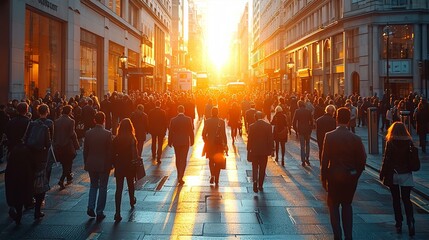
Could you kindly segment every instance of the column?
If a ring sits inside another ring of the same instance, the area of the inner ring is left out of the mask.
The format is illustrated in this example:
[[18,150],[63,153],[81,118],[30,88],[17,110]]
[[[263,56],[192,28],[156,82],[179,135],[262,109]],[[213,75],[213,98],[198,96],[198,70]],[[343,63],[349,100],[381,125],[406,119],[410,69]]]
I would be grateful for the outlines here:
[[[423,89],[421,83],[421,76],[420,71],[418,66],[418,62],[421,61],[422,57],[422,42],[421,25],[417,23],[418,24],[414,24],[414,50],[413,59],[411,65],[411,74],[413,77],[413,83],[412,81],[413,88],[413,92],[417,92],[416,91],[421,93]],[[415,73],[417,74],[412,74]]]

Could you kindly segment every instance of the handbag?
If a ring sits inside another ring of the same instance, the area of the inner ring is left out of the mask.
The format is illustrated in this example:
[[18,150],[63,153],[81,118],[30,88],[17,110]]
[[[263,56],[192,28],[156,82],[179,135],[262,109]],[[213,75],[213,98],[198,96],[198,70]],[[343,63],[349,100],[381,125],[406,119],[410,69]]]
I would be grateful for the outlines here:
[[219,169],[226,169],[226,156],[222,154],[223,155],[219,155],[215,157],[215,163],[217,167],[218,165]]
[[138,181],[142,179],[142,178],[146,176],[145,167],[144,169],[143,159],[139,156],[137,156],[137,152],[135,144],[136,144],[134,141],[133,142],[131,145],[131,149],[133,156],[133,158],[131,162],[133,165],[135,169],[135,180]]
[[409,169],[412,171],[419,171],[420,167],[420,160],[418,154],[418,148],[413,145],[412,141],[410,141],[410,146],[409,165]]
[[44,169],[35,173],[34,182],[34,193],[43,193],[49,191],[50,189],[49,183],[46,174],[46,170]]

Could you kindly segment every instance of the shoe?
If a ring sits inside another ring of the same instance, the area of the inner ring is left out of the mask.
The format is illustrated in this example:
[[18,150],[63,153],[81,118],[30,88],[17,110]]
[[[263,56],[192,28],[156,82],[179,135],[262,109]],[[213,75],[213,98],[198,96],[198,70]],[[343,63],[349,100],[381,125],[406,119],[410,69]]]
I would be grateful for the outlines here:
[[73,182],[73,180],[67,180],[66,185],[71,185]]
[[37,220],[42,218],[46,215],[42,212],[35,212],[34,217],[35,220]]
[[66,189],[65,188],[64,183],[65,182],[61,181],[59,182],[58,183],[58,184],[60,188],[60,190]]
[[408,224],[409,233],[409,236],[414,236],[415,234],[415,225],[414,221]]
[[302,162],[301,166],[302,164],[302,167],[304,167],[306,166],[305,162]]
[[114,218],[115,222],[120,222],[122,219],[121,215],[117,213],[114,215]]
[[89,209],[88,207],[87,211],[87,215],[92,218],[96,217],[96,215],[93,209]]
[[253,184],[253,191],[256,193],[258,193],[258,189],[257,184],[255,181]]
[[160,164],[161,164],[161,160],[159,159],[157,159],[157,163]]
[[210,178],[210,184],[213,184],[215,179],[214,178],[216,177],[212,176]]
[[137,199],[136,201],[136,197],[134,197],[130,200],[130,204],[131,208],[134,208],[134,204],[135,206]]
[[276,156],[275,161],[278,162],[278,158]]
[[182,180],[178,180],[179,185],[184,185],[185,182]]
[[308,166],[311,166],[310,162],[307,158],[306,163]]
[[259,186],[258,190],[262,192],[263,191],[263,187],[261,186]]
[[98,221],[104,220],[103,219],[107,216],[103,213],[99,213],[101,214],[97,214],[96,219]]
[[285,163],[283,158],[281,163],[283,167],[284,165],[285,167]]

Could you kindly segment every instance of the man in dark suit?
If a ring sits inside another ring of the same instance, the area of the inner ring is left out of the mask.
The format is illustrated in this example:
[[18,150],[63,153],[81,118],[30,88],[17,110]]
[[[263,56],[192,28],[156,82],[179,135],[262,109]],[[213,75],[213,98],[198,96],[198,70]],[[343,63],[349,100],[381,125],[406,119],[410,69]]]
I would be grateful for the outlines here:
[[245,123],[246,131],[250,130],[249,129],[249,126],[255,122],[255,115],[256,111],[255,107],[255,103],[251,102],[250,105],[250,109],[248,109],[245,113]]
[[151,133],[152,143],[152,158],[154,159],[156,158],[158,163],[161,163],[162,146],[164,138],[166,133],[167,127],[167,119],[165,111],[160,108],[161,104],[161,102],[156,100],[155,104],[155,108],[151,110],[150,111],[148,116],[149,130],[150,135]]
[[87,131],[85,136],[83,156],[84,160],[84,169],[89,172],[90,182],[90,187],[87,211],[87,213],[91,218],[96,216],[94,211],[97,197],[97,190],[98,192],[98,198],[96,211],[97,215],[97,220],[101,220],[105,218],[104,211],[103,213],[105,207],[107,194],[107,187],[110,171],[112,167],[111,149],[112,143],[112,133],[104,128],[103,124],[105,121],[105,115],[103,112],[99,112],[94,115],[95,127]]
[[313,119],[310,111],[307,108],[306,110],[304,101],[300,100],[297,102],[299,108],[295,112],[293,118],[293,122],[292,120],[294,130],[298,133],[299,138],[300,142],[301,154],[301,158],[302,166],[305,167],[305,164],[310,165],[309,159],[310,147],[310,137],[312,130]]
[[335,129],[336,127],[336,121],[334,117],[334,114],[336,109],[334,105],[329,105],[325,107],[325,114],[320,117],[316,120],[316,134],[319,151],[319,161],[321,161],[322,152],[323,148],[323,144],[324,138],[326,133]]
[[131,114],[131,118],[130,118],[133,124],[135,131],[135,136],[137,140],[137,148],[138,156],[141,156],[143,148],[143,145],[146,140],[146,135],[148,131],[148,117],[146,113],[144,111],[144,106],[141,104],[139,104],[136,111]]
[[228,151],[226,134],[225,127],[225,122],[218,117],[219,111],[217,107],[213,107],[210,114],[211,116],[209,119],[205,120],[202,135],[204,142],[204,152],[205,156],[209,159],[209,166],[211,175],[210,180],[210,184],[214,183],[217,188],[219,185],[219,179],[221,167],[219,163],[220,163],[221,158],[224,158],[224,153]]
[[263,120],[263,116],[262,112],[258,111],[255,115],[256,122],[249,126],[249,131],[247,148],[248,154],[248,158],[252,163],[253,190],[256,194],[258,191],[263,191],[263,185],[265,176],[265,172],[268,160],[268,156],[273,152],[273,136],[272,129],[271,125]]
[[335,130],[326,133],[323,148],[321,166],[321,179],[323,187],[328,191],[328,204],[331,224],[334,234],[334,239],[342,239],[339,208],[341,204],[342,209],[342,223],[344,230],[345,239],[352,239],[352,208],[351,204],[355,193],[359,177],[364,169],[366,160],[366,155],[364,147],[360,138],[347,129],[347,125],[350,119],[350,112],[348,108],[343,107],[338,109],[336,117],[338,126]]
[[61,189],[65,189],[64,181],[67,177],[67,184],[71,184],[73,179],[71,172],[72,170],[72,165],[73,161],[76,156],[76,152],[79,148],[79,144],[75,130],[75,121],[70,117],[72,110],[72,106],[67,105],[62,108],[62,115],[54,123],[53,146],[56,157],[59,162],[61,162],[63,170],[62,171],[62,175],[58,183]]
[[84,124],[84,132],[94,127],[95,125],[94,121],[94,117],[96,112],[93,106],[93,102],[92,99],[88,99],[87,104],[82,109],[82,120]]
[[183,186],[184,183],[183,178],[186,166],[187,158],[189,147],[194,144],[194,136],[192,120],[190,117],[184,115],[185,110],[183,105],[179,105],[177,109],[178,109],[178,115],[171,120],[169,128],[168,143],[169,147],[174,147],[176,158],[176,165],[178,177],[178,183]]

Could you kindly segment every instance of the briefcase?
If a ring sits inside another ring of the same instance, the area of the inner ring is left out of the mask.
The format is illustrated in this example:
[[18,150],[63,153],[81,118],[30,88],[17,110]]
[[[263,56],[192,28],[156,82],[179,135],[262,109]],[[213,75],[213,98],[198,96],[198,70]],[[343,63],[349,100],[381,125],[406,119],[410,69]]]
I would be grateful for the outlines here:
[[134,165],[135,169],[135,173],[136,173],[135,177],[136,181],[138,181],[142,179],[142,178],[146,176],[146,174],[142,158],[138,158],[138,159],[132,161]]

